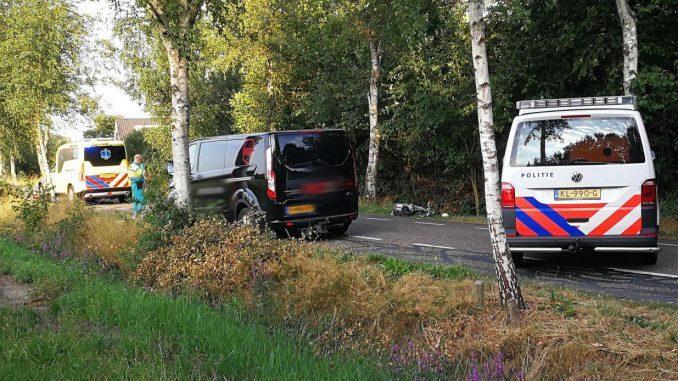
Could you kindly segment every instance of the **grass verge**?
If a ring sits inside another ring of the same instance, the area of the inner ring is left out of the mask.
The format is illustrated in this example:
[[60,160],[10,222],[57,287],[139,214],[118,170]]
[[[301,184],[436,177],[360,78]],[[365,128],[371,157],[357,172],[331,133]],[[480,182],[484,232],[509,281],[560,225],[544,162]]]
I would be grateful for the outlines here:
[[40,313],[28,308],[14,309],[0,306],[0,379],[271,379],[282,380],[313,379],[383,379],[388,378],[365,361],[337,356],[317,358],[310,349],[294,337],[242,320],[239,305],[232,303],[223,305],[218,311],[199,301],[185,297],[173,298],[128,287],[116,280],[91,274],[86,269],[74,267],[75,261],[63,266],[5,241],[0,241],[0,273],[10,274],[20,281],[32,283],[38,297],[49,306],[48,312]]

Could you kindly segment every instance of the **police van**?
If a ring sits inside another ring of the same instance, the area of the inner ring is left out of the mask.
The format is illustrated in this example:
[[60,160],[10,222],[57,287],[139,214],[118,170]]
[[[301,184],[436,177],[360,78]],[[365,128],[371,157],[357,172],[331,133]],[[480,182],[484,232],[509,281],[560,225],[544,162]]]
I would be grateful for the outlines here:
[[70,199],[80,197],[86,200],[91,200],[101,198],[118,198],[122,203],[130,194],[130,186],[127,171],[128,162],[126,150],[123,141],[105,138],[89,139],[62,145],[57,150],[55,163],[50,172],[50,177],[54,192],[58,195],[65,195]]
[[659,249],[657,245],[659,219],[656,180],[652,153],[641,115],[636,109],[636,99],[631,96],[614,96],[561,99],[529,100],[516,102],[520,114],[513,121],[504,158],[501,191],[501,205],[508,243],[516,263],[520,264],[524,253],[535,252],[624,252],[637,253],[644,264],[655,264]]

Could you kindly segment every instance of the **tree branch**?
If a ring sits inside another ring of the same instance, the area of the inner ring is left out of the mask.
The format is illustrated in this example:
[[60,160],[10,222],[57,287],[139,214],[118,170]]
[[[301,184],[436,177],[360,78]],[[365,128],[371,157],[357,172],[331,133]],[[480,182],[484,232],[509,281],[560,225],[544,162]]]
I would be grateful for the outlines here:
[[169,20],[165,16],[161,6],[157,2],[157,0],[148,0],[147,3],[151,12],[159,23],[160,23],[162,27],[166,33],[171,33],[170,30]]

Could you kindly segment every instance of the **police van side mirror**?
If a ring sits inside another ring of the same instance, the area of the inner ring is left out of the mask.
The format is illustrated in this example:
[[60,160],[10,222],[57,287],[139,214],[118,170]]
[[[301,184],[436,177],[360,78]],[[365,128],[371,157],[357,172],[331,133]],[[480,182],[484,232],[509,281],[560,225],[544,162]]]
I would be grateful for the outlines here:
[[169,175],[173,175],[174,170],[174,166],[173,161],[168,161],[167,164],[166,170]]

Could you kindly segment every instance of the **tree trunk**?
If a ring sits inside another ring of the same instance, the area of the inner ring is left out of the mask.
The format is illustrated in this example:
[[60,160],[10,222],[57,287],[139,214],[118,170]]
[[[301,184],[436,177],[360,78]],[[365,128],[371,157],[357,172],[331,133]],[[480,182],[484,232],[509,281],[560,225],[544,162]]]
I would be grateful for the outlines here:
[[381,136],[378,123],[378,89],[380,73],[381,57],[381,42],[371,39],[369,43],[370,47],[371,65],[370,88],[368,96],[368,100],[370,131],[368,159],[366,175],[366,187],[365,196],[368,198],[373,198],[377,196],[376,187],[377,168]]
[[16,167],[15,157],[12,155],[10,155],[10,173],[12,181],[13,184],[16,185],[18,184],[18,180],[17,176]]
[[4,157],[0,152],[0,181],[6,180],[5,179],[5,166]]
[[624,92],[627,96],[631,94],[630,85],[637,73],[638,69],[638,47],[636,23],[634,14],[629,5],[627,0],[616,0],[617,8],[622,26],[623,38],[623,53],[624,57],[623,72],[623,84]]
[[525,307],[511,255],[506,240],[500,204],[500,181],[497,154],[493,124],[492,103],[488,63],[485,41],[485,23],[483,17],[482,0],[470,0],[469,5],[469,20],[471,31],[472,53],[475,75],[479,128],[479,133],[485,179],[485,198],[488,224],[501,302],[505,306],[510,300],[514,300],[521,309]]
[[190,193],[190,166],[188,150],[189,140],[188,135],[190,120],[189,104],[188,61],[182,54],[172,38],[164,35],[162,37],[168,57],[170,72],[171,98],[172,109],[171,116],[172,122],[171,126],[172,152],[174,167],[173,179],[175,190],[175,204],[181,208],[191,206]]
[[47,148],[48,136],[47,132],[42,129],[38,120],[36,127],[37,128],[35,146],[37,158],[41,176],[41,182],[46,190],[54,197],[54,192],[53,185],[51,180],[49,164],[47,157]]
[[471,178],[471,182],[474,198],[475,210],[476,216],[480,216],[480,199],[478,185],[478,181],[477,170],[474,165],[470,176]]

